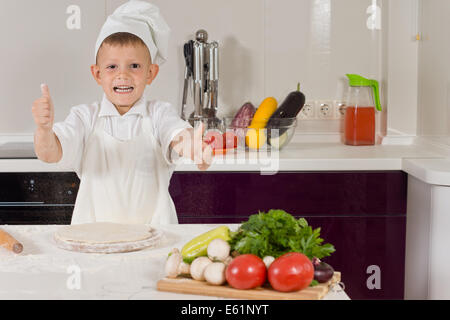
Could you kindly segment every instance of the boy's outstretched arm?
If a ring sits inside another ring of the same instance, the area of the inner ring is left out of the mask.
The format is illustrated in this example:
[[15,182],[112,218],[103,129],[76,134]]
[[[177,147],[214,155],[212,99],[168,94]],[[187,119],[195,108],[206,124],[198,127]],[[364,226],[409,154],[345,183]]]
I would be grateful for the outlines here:
[[33,118],[37,126],[34,137],[34,146],[37,157],[42,161],[49,163],[55,163],[60,161],[62,157],[62,149],[60,141],[52,129],[54,120],[54,107],[50,95],[48,87],[46,84],[42,84],[41,87],[42,96],[33,102],[32,109]]
[[213,160],[213,154],[212,147],[203,140],[203,134],[205,129],[204,125],[201,121],[199,125],[196,129],[191,128],[185,129],[174,138],[171,143],[170,146],[179,156],[184,158],[191,159],[197,166],[199,170],[203,171],[208,169],[211,164]]

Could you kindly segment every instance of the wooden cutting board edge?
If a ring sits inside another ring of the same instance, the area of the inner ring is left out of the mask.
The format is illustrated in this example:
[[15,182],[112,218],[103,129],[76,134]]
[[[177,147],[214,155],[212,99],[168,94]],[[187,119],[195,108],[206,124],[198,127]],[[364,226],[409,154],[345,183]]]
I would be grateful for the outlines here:
[[332,279],[326,283],[320,284],[314,287],[309,287],[297,292],[292,292],[288,293],[276,291],[270,288],[262,287],[250,290],[243,290],[235,289],[227,285],[221,286],[217,286],[211,285],[204,281],[199,281],[188,278],[177,278],[173,279],[165,278],[158,281],[156,290],[161,291],[184,294],[202,295],[236,299],[263,300],[321,300],[329,291],[330,287],[337,283],[339,283],[341,279],[341,272],[335,272]]

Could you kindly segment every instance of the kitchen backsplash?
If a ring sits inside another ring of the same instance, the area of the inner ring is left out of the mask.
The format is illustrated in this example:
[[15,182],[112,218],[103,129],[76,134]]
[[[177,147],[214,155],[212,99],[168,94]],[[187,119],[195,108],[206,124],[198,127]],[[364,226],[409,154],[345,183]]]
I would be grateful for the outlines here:
[[[390,10],[391,4],[385,0],[205,0],[152,0],[160,8],[172,30],[169,61],[162,66],[157,79],[146,91],[147,98],[170,101],[176,109],[180,110],[184,71],[182,45],[193,36],[198,29],[207,29],[210,39],[220,43],[219,116],[232,116],[244,102],[251,101],[256,107],[267,96],[274,96],[279,102],[300,83],[309,103],[317,105],[325,101],[334,107],[345,99],[346,87],[345,73],[357,73],[380,81],[384,115],[380,115],[386,131],[388,106],[393,93],[389,92],[388,51],[389,34],[388,25],[397,19],[394,15],[404,15],[408,23],[412,21],[410,3],[414,0],[400,0],[408,12]],[[102,92],[91,76],[90,66],[93,62],[95,40],[106,17],[125,0],[90,1],[86,0],[20,0],[12,2],[2,1],[2,16],[0,20],[0,33],[5,45],[0,52],[0,62],[3,73],[0,82],[3,115],[0,119],[0,134],[27,134],[35,131],[30,109],[32,101],[40,96],[39,83],[47,82],[55,104],[56,121],[63,121],[72,106],[101,100]],[[298,126],[304,131],[340,131],[339,118],[322,120],[317,117],[306,124]],[[402,121],[413,122],[418,111],[414,109],[402,119],[388,125],[402,131]],[[388,108],[401,112],[406,107],[397,102]]]

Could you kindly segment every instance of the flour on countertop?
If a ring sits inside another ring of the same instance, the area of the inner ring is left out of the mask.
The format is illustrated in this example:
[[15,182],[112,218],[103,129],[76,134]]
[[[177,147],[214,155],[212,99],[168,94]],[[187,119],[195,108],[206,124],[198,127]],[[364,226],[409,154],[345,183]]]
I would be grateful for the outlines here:
[[[79,266],[83,274],[92,274],[102,272],[108,269],[130,268],[131,264],[137,264],[158,273],[160,268],[162,270],[168,253],[172,247],[180,238],[175,234],[170,232],[165,232],[160,244],[154,248],[127,253],[109,254],[83,253],[74,252],[63,250],[57,247],[53,238],[53,233],[64,226],[40,226],[2,226],[2,228],[23,244],[24,248],[23,253],[17,254],[0,247],[0,270],[4,273],[28,273],[37,274],[45,272],[60,273],[67,274],[68,267],[73,266]],[[158,258],[157,268],[149,267],[155,264],[155,258]]]

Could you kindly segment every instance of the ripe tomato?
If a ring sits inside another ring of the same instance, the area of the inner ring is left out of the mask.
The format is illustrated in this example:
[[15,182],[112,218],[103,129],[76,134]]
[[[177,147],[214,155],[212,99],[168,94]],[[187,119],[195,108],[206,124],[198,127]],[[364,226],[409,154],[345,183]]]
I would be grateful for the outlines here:
[[301,253],[295,252],[291,252],[283,255],[276,259],[270,266],[268,270],[268,279],[273,289],[284,292],[299,291],[309,286],[314,277],[314,266],[308,257]]
[[213,155],[224,154],[228,153],[226,152],[233,149],[213,149]]
[[267,270],[265,265],[262,259],[255,255],[251,254],[244,254],[236,257],[232,261],[228,266],[226,270],[226,279],[229,284],[234,288],[239,289],[251,289],[260,286],[265,282]]
[[213,149],[222,149],[224,144],[224,137],[222,133],[218,130],[213,130],[215,129],[211,130],[208,130],[205,134],[203,139],[206,143],[210,144]]
[[213,150],[213,154],[224,154],[228,151],[237,148],[238,138],[234,133],[229,131],[222,134],[216,130],[209,130],[205,135],[204,141],[210,145]]
[[232,149],[237,147],[238,139],[236,135],[233,132],[229,131],[228,131],[223,134],[223,141],[224,143],[223,148],[226,149]]

